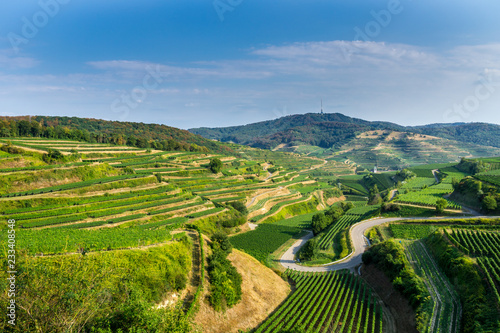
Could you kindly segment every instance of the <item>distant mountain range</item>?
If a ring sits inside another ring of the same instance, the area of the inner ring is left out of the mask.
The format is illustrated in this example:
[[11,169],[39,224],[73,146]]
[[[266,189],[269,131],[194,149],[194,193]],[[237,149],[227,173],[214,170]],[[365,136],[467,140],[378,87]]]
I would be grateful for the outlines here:
[[372,168],[376,166],[381,170],[392,170],[416,164],[454,162],[463,157],[479,157],[500,156],[500,125],[481,123],[431,124],[423,126],[403,126],[388,122],[370,121],[349,117],[339,113],[327,114],[310,114],[292,115],[273,120],[246,125],[221,128],[199,128],[186,131],[164,125],[65,117],[36,116],[0,117],[0,137],[27,136],[76,140],[166,150],[197,151],[209,151],[238,156],[240,149],[236,146],[225,143],[230,142],[261,148],[287,152],[294,152],[313,157],[323,158],[366,168]]
[[340,148],[362,132],[377,130],[388,130],[433,136],[461,142],[470,143],[482,146],[500,147],[500,125],[484,123],[464,123],[432,124],[421,126],[403,126],[389,122],[369,121],[351,117],[338,113],[310,113],[287,116],[273,120],[238,126],[215,128],[205,128],[207,127],[188,129],[192,133],[197,134],[209,139],[217,140],[223,142],[232,142],[259,148],[273,149],[281,145],[294,146],[303,144],[327,148]]

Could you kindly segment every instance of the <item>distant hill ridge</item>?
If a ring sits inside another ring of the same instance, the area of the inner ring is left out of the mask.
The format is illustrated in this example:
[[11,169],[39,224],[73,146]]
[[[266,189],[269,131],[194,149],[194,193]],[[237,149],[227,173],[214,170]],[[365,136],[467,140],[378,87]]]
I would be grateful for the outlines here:
[[235,154],[233,150],[228,146],[178,128],[157,124],[150,124],[134,122],[111,121],[96,119],[73,117],[47,116],[19,116],[9,117],[1,116],[0,121],[0,137],[28,136],[61,139],[67,139],[132,146],[142,148],[149,148],[165,150],[210,151],[221,153]]
[[271,149],[281,144],[308,144],[324,148],[339,147],[347,142],[361,132],[375,130],[387,130],[416,133],[438,137],[485,146],[500,147],[500,125],[484,123],[466,123],[432,124],[420,126],[404,126],[389,122],[375,121],[368,121],[347,116],[340,113],[308,113],[286,116],[273,120],[260,122],[246,125],[216,128],[208,128],[204,127],[189,129],[190,132],[207,138],[225,142],[233,142],[260,148]]

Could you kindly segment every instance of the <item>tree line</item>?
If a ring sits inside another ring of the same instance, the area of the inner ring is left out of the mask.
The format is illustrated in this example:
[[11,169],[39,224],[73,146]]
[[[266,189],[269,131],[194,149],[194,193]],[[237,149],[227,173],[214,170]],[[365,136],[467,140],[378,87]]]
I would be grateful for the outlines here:
[[54,117],[36,116],[31,118],[25,117],[0,117],[0,137],[6,138],[13,137],[37,137],[51,139],[64,139],[95,143],[100,143],[116,145],[125,145],[140,148],[148,148],[169,151],[184,151],[232,153],[232,149],[229,147],[183,130],[163,125],[99,120],[95,119],[87,119],[72,117]]

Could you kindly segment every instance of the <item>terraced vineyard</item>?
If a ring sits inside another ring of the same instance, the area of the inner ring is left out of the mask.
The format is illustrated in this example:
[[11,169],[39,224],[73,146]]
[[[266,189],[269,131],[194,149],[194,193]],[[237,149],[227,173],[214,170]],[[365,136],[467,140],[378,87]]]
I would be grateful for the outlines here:
[[434,178],[420,177],[416,177],[404,183],[401,187],[401,189],[407,189],[414,190],[418,189],[419,190],[425,187],[431,186],[435,184],[435,180]]
[[459,332],[462,312],[461,304],[458,296],[446,277],[441,271],[436,263],[424,245],[419,241],[407,242],[404,245],[408,259],[413,266],[417,274],[422,277],[431,296],[431,302],[427,304],[423,311],[426,315],[422,327],[424,328],[422,332],[426,333],[437,332]]
[[479,173],[476,175],[483,176],[500,176],[500,169],[495,169],[493,170],[487,171],[485,172]]
[[450,166],[448,167],[439,169],[440,174],[444,175],[445,177],[441,179],[441,182],[447,184],[451,184],[453,180],[454,179],[459,180],[469,175],[469,174],[460,171],[454,166]]
[[376,298],[372,295],[371,291],[361,279],[345,271],[325,273],[301,273],[290,270],[287,275],[295,284],[297,290],[254,332],[259,333],[277,332],[294,328],[302,328],[308,332],[378,332],[383,332],[382,310]]
[[[42,140],[15,138],[10,142],[26,151],[14,154],[0,153],[0,214],[2,221],[15,220],[18,246],[33,258],[52,258],[73,257],[67,254],[95,252],[95,258],[106,251],[121,249],[154,248],[183,240],[186,246],[192,242],[175,234],[188,225],[207,235],[212,235],[218,231],[234,235],[229,238],[235,248],[243,250],[265,265],[275,268],[278,254],[311,227],[312,215],[326,205],[320,192],[335,188],[335,198],[344,199],[336,187],[339,179],[348,199],[354,206],[319,236],[318,248],[324,253],[339,250],[331,247],[337,235],[355,223],[379,214],[382,205],[366,206],[369,186],[376,185],[381,189],[393,188],[394,173],[379,174],[368,177],[361,175],[344,175],[353,172],[353,167],[344,167],[341,163],[240,147],[239,155],[229,156],[217,153],[194,151],[160,151],[64,140]],[[287,271],[286,275],[295,286],[293,294],[255,331],[260,332],[277,332],[294,328],[303,328],[312,332],[382,332],[384,324],[380,304],[362,280],[345,271],[313,274]],[[456,303],[447,303],[441,298],[457,296],[446,293],[447,284],[423,249],[413,243],[408,245],[409,255],[428,280],[434,304],[429,311],[429,331],[457,331],[460,314]],[[457,243],[461,249],[480,256],[477,261],[486,272],[486,277],[498,296],[500,281],[499,240],[491,238],[496,233],[456,231]],[[432,206],[438,198],[452,191],[450,177],[461,174],[454,169],[448,169],[442,183],[436,185],[433,177],[418,177],[405,184],[403,189],[420,191],[400,195],[396,201]],[[414,230],[394,225],[392,233],[407,236],[402,238],[420,238],[434,230],[430,225]],[[220,169],[212,171],[212,160],[220,160]],[[407,206],[409,211],[399,210],[405,214],[423,209]],[[330,173],[342,169],[343,176],[338,178]],[[461,208],[449,200],[449,208]],[[63,154],[53,154],[55,149]],[[198,289],[196,299],[201,296]]]
[[366,195],[368,195],[368,191],[361,183],[362,176],[360,175],[353,175],[351,176],[346,176],[339,178],[339,182],[341,182],[343,191],[344,190],[349,190],[353,192],[353,194]]
[[429,235],[434,231],[438,230],[438,227],[432,225],[426,224],[404,224],[390,223],[389,227],[394,237],[398,239],[408,239],[415,240],[427,237]]
[[[432,207],[436,205],[437,200],[443,199],[443,195],[448,194],[453,191],[448,184],[439,184],[434,186],[429,187],[417,192],[409,192],[405,194],[398,195],[394,202]],[[462,209],[461,205],[451,200],[445,199],[447,202],[447,209]]]
[[489,256],[498,257],[500,253],[500,234],[497,232],[475,231],[464,229],[453,229],[450,235],[450,239],[461,249],[465,251],[469,254],[472,254],[478,256]]
[[271,209],[269,209],[266,213],[254,216],[251,220],[252,222],[265,221],[267,217],[269,217],[280,210],[280,208],[298,203],[302,202],[306,202],[308,201],[310,202],[315,201],[313,198],[309,197],[309,199],[305,199],[301,196],[296,196],[294,195],[288,199],[276,202],[277,203],[273,205]]
[[[267,173],[259,162],[231,156],[194,152],[183,152],[147,151],[134,148],[64,140],[51,140],[21,138],[10,140],[13,145],[30,150],[20,155],[4,154],[0,168],[0,182],[16,184],[18,191],[7,191],[0,202],[2,220],[15,219],[19,229],[19,240],[30,253],[54,253],[101,250],[149,245],[167,240],[169,236],[166,231],[185,223],[210,221],[220,223],[235,219],[239,213],[226,203],[234,201],[244,201],[258,193],[272,192],[282,187],[296,185],[307,180],[308,176],[284,177],[279,180],[265,180]],[[267,200],[267,209],[258,217],[262,219],[278,211],[281,207],[307,200],[308,196],[301,195],[297,190],[286,200],[278,200],[271,195],[263,202],[258,200],[251,204],[249,210],[258,210]],[[55,148],[64,154],[60,163],[50,164],[43,162],[40,154]],[[208,169],[208,162],[214,158],[220,159],[226,172],[215,174]],[[293,157],[305,166],[318,164],[318,160]],[[286,174],[290,171],[282,167],[275,175]],[[274,156],[277,160],[288,155],[277,152]]]
[[496,174],[483,174],[479,175],[475,175],[475,178],[486,182],[495,185],[500,186],[500,175]]
[[318,246],[323,250],[329,249],[333,244],[333,242],[337,234],[354,224],[370,217],[374,214],[379,211],[379,206],[359,206],[351,209],[335,223],[331,225],[319,242]]
[[477,257],[477,262],[482,269],[485,275],[499,305],[500,305],[500,234],[497,232],[479,231],[475,231],[463,229],[454,229],[448,235],[451,241],[461,250],[469,254]]
[[98,144],[68,140],[58,140],[38,138],[17,138],[9,141],[11,141],[13,145],[35,150],[44,151],[48,151],[48,149],[56,149],[60,151],[64,154],[79,153],[98,153],[102,152],[107,153],[113,152],[126,153],[133,153],[144,152],[147,150],[132,147],[111,145],[109,144]]
[[184,218],[176,218],[159,222],[126,228],[109,228],[85,230],[84,227],[91,227],[95,225],[86,225],[78,229],[66,227],[58,228],[49,228],[38,230],[26,230],[19,232],[17,238],[19,247],[27,250],[29,254],[52,254],[97,251],[128,248],[151,245],[163,242],[172,238],[169,231],[179,227],[184,222],[188,220]]

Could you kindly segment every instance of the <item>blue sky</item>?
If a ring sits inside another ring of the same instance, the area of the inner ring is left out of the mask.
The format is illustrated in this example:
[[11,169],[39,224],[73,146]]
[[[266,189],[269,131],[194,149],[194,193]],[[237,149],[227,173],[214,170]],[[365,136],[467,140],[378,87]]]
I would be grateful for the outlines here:
[[500,123],[500,24],[498,20],[500,2],[491,0],[465,1],[393,0],[384,1],[262,0],[193,0],[189,1],[117,0],[25,0],[0,4],[0,115],[60,115],[165,124],[181,128],[230,126],[277,118],[284,115],[319,111],[321,98],[325,112],[338,112],[363,119],[390,121],[405,125],[460,121]]

